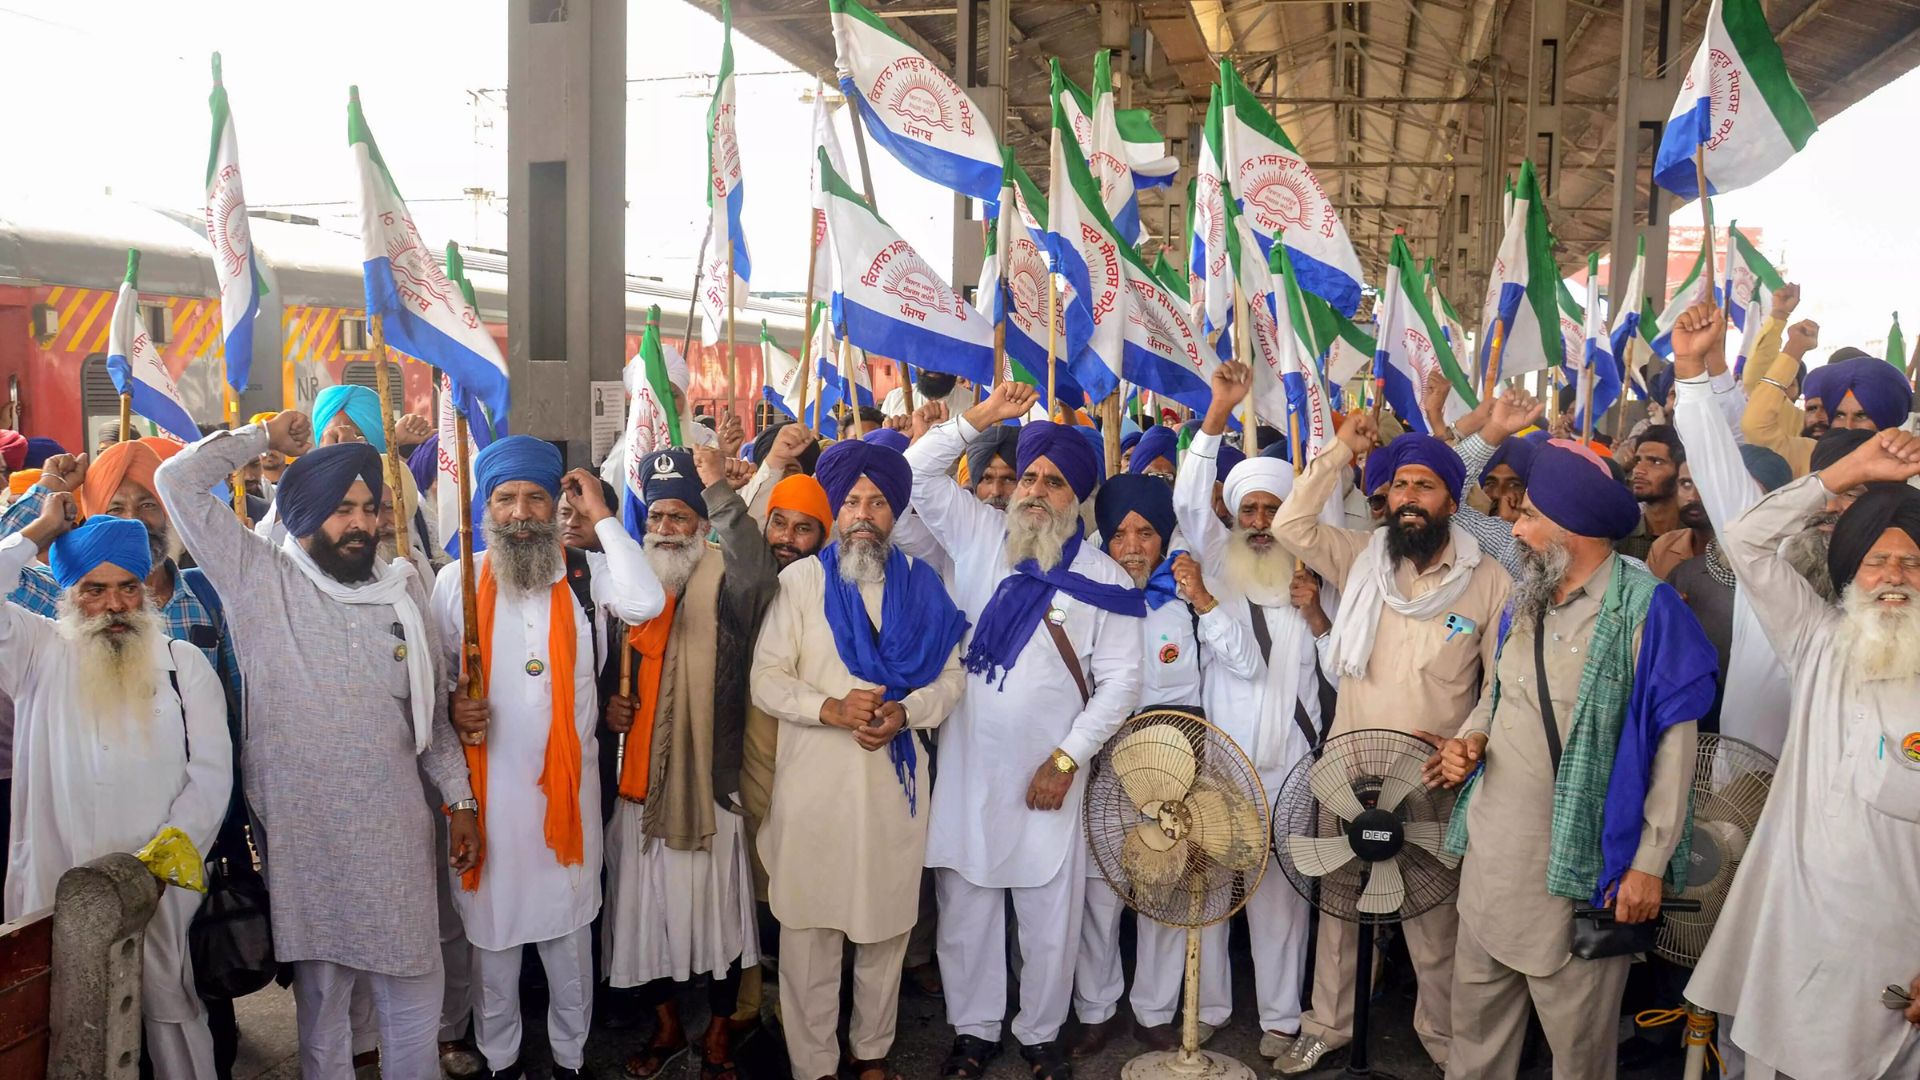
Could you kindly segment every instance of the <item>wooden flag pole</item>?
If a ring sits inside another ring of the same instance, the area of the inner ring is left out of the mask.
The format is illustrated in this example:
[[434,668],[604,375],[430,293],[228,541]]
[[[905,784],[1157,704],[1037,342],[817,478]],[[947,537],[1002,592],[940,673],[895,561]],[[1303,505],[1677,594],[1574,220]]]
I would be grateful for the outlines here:
[[400,558],[410,558],[407,514],[404,503],[402,480],[404,465],[400,456],[395,433],[395,422],[391,405],[389,361],[384,340],[382,316],[369,313],[368,325],[376,367],[376,391],[380,400],[383,433],[387,450],[385,457],[385,481],[392,492],[396,550]]
[[[246,492],[243,467],[231,474],[229,479],[233,509],[236,517],[243,526],[252,526],[247,514]],[[223,406],[227,427],[230,431],[238,427],[238,401],[230,384],[225,386],[223,393],[224,402]],[[224,381],[226,364],[223,358],[222,363]]]
[[131,425],[132,421],[130,393],[121,393],[119,397],[120,404],[118,441],[131,441]]
[[[809,372],[811,344],[815,326],[816,268],[822,231],[819,216],[824,212],[812,206],[810,198],[807,214],[809,224],[808,255],[800,367],[803,371],[796,419],[804,424],[809,387],[812,380]],[[822,80],[816,78],[816,101],[824,91]],[[817,161],[810,165],[810,172],[817,167]],[[767,373],[762,371],[763,380]]]
[[1582,395],[1581,400],[1585,402],[1585,414],[1583,420],[1583,442],[1591,444],[1593,436],[1594,422],[1593,396],[1594,382],[1594,374],[1591,362],[1584,366],[1582,377]]
[[1504,349],[1507,330],[1504,320],[1496,319],[1491,335],[1487,361],[1481,373],[1481,395],[1483,399],[1492,395]]
[[[471,500],[472,479],[467,418],[455,409],[455,434],[459,504],[461,509],[459,528],[464,633],[462,650],[464,669],[469,675],[466,693],[469,700],[479,700],[486,694],[483,680],[475,676],[484,669],[479,636],[479,620]],[[482,733],[470,745],[479,745],[485,741]]]
[[[805,425],[810,390],[814,381],[812,370],[814,360],[811,356],[812,321],[810,315],[807,320],[808,330],[807,338],[803,343],[799,376],[800,389],[796,410],[796,420]],[[809,310],[813,307],[810,301]]]
[[843,336],[839,342],[838,359],[847,409],[847,421],[842,427],[839,433],[839,440],[844,441],[850,438],[858,438],[859,417],[857,400],[854,393],[850,369],[849,347],[847,339]]
[[725,339],[728,377],[726,411],[727,415],[733,415],[737,408],[737,356],[735,350],[735,326],[736,320],[734,283],[738,275],[734,271],[735,243],[729,236],[727,247],[727,262],[726,266],[727,282],[727,323]]
[[1251,335],[1248,331],[1250,324],[1249,309],[1244,290],[1236,276],[1234,284],[1234,351],[1236,360],[1248,366],[1249,374],[1248,392],[1244,402],[1242,448],[1247,457],[1258,457],[1260,450],[1255,399],[1258,375],[1252,364],[1250,345]]
[[694,279],[690,294],[689,310],[684,326],[681,352],[684,358],[691,355],[691,336],[695,318],[699,310],[699,291],[703,280],[705,256],[711,241],[712,233],[711,219],[702,241],[697,259]]
[[1622,436],[1624,427],[1624,414],[1632,380],[1632,364],[1631,360],[1637,331],[1628,337],[1624,344],[1623,351],[1625,355],[1615,358],[1622,368],[1622,381],[1618,397],[1612,409],[1613,416],[1612,435],[1617,442]]
[[1058,299],[1056,278],[1050,267],[1048,273],[1048,342],[1046,399],[1046,414],[1051,420],[1054,416],[1057,387],[1057,373]]
[[1711,217],[1708,212],[1708,184],[1705,157],[1706,147],[1704,143],[1696,148],[1695,160],[1697,184],[1702,205],[1703,229],[1703,245],[1706,278],[1710,290],[1715,278],[1714,239]]
[[1110,479],[1120,472],[1120,448],[1121,386],[1117,384],[1115,389],[1101,405],[1106,478]]

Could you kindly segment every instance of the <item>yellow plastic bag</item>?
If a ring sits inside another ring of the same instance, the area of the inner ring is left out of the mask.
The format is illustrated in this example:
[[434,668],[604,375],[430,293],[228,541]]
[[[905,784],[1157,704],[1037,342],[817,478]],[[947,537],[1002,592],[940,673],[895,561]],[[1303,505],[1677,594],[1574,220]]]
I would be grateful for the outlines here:
[[163,829],[141,849],[134,854],[153,874],[165,883],[202,893],[207,891],[203,860],[188,836],[178,828],[168,827]]

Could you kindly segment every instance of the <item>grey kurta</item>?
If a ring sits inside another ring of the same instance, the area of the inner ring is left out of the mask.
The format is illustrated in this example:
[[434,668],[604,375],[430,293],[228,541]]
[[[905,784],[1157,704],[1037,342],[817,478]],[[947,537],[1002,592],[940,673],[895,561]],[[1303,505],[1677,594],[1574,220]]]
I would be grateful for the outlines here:
[[[242,772],[247,798],[264,828],[276,958],[282,961],[319,960],[398,977],[426,974],[439,963],[434,822],[421,794],[423,770],[447,803],[470,797],[465,759],[448,721],[444,695],[436,695],[431,748],[415,755],[407,672],[391,607],[343,604],[325,595],[288,556],[244,527],[210,489],[268,448],[264,427],[250,425],[196,442],[163,465],[155,481],[178,535],[222,596],[245,686]],[[427,607],[426,583],[416,582],[412,591],[424,617]],[[406,644],[439,655],[432,641]]]

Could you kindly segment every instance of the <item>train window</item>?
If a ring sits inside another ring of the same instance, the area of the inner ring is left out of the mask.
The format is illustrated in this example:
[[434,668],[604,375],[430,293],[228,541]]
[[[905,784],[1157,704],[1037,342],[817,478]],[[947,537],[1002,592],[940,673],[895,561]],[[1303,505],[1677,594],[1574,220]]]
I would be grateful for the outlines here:
[[368,352],[367,322],[364,318],[344,317],[339,320],[340,349],[345,352]]
[[[378,374],[374,361],[362,360],[347,362],[342,369],[341,384],[364,386],[374,390],[378,386]],[[397,415],[403,412],[402,375],[399,366],[395,364],[389,368],[388,396],[390,411]]]
[[168,307],[163,304],[144,304],[140,304],[140,312],[152,343],[157,346],[167,345],[171,338],[171,313]]

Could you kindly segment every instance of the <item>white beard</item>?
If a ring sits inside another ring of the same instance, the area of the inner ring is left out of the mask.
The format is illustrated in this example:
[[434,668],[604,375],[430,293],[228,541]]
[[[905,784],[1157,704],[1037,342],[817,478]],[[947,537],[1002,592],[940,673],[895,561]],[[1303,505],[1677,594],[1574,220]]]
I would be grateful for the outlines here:
[[[1232,530],[1224,554],[1222,573],[1225,584],[1257,603],[1268,606],[1285,601],[1290,596],[1294,558],[1276,542],[1261,550],[1248,543],[1256,531],[1236,525]],[[1262,534],[1271,536],[1270,530],[1261,530]]]
[[1838,600],[1826,562],[1831,536],[1820,531],[1817,522],[1786,538],[1780,549],[1781,556],[1829,602]]
[[649,533],[644,540],[644,550],[649,564],[666,593],[676,596],[680,594],[693,573],[706,554],[706,545],[701,532],[686,538],[669,538]]
[[865,525],[858,525],[850,536],[837,525],[833,528],[833,539],[838,545],[838,572],[843,581],[856,585],[884,582],[886,563],[892,549],[891,537]]
[[[1078,517],[1077,510],[1058,512],[1043,498],[1034,496],[1014,502],[1008,513],[1005,552],[1010,565],[1016,565],[1028,559],[1033,559],[1044,573],[1059,565],[1065,544],[1072,534]],[[1047,520],[1037,525],[1028,520],[1024,509],[1035,505],[1044,508],[1048,515]]]
[[[1854,582],[1848,584],[1842,599],[1843,621],[1839,631],[1841,650],[1850,675],[1861,682],[1920,678],[1920,589],[1908,586],[1888,585],[1869,594]],[[1906,597],[1906,604],[1891,606],[1878,604],[1877,597],[1896,593]]]
[[1571,551],[1565,544],[1556,542],[1549,545],[1545,552],[1535,552],[1524,545],[1517,545],[1522,561],[1522,574],[1512,587],[1511,600],[1514,625],[1532,625],[1550,606],[1564,579],[1571,560]]
[[[58,632],[74,646],[78,705],[101,719],[103,726],[130,718],[143,722],[149,715],[158,682],[151,651],[156,635],[162,633],[160,616],[149,604],[125,615],[82,616],[70,598],[71,594],[63,594],[58,603]],[[106,628],[119,620],[131,628],[123,634],[110,635]]]

